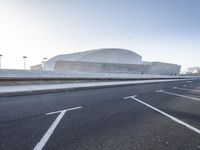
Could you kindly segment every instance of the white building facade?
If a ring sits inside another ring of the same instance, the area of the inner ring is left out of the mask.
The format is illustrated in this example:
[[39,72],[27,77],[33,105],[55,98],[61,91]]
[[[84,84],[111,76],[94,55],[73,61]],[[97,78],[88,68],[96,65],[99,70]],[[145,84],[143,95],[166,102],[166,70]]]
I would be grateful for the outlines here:
[[[53,71],[60,72],[74,72],[74,73],[78,72],[101,73],[115,73],[136,74],[145,74],[168,75],[179,75],[181,66],[174,64],[165,63],[159,62],[147,62],[142,61],[142,56],[132,51],[124,49],[112,48],[105,48],[103,49],[98,49],[81,52],[77,53],[60,55],[54,57],[48,60],[44,65],[43,70]],[[34,65],[32,68],[34,69]]]

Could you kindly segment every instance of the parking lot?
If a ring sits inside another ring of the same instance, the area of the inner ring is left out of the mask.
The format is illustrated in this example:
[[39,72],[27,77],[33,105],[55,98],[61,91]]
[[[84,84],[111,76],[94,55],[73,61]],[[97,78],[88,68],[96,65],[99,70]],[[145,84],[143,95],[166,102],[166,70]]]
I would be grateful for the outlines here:
[[154,150],[159,149],[168,150],[177,149],[196,150],[200,149],[200,80],[193,80],[159,83],[152,83],[115,87],[67,92],[49,93],[45,94],[3,97],[0,98],[0,149],[5,150],[25,150],[32,149],[36,150],[47,149],[57,149],[96,150],[104,149],[109,150],[113,149],[118,150],[143,149]]

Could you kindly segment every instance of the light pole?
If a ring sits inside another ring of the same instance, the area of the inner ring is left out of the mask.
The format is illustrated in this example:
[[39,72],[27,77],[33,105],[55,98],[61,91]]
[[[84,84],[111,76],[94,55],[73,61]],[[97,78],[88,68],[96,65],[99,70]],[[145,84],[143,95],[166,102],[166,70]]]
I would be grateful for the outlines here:
[[1,57],[4,55],[0,54],[0,70],[1,68]]
[[43,63],[42,64],[44,68],[45,63],[48,58],[44,57],[43,59]]
[[26,68],[26,60],[27,56],[23,56],[24,62],[24,71]]
[[45,61],[49,58],[44,57],[43,60]]

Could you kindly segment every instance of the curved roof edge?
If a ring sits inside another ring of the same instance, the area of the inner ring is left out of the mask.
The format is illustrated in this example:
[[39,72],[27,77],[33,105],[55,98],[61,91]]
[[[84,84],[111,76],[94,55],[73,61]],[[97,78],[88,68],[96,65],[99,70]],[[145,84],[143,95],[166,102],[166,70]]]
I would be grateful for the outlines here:
[[68,57],[72,59],[75,58],[73,59],[78,59],[94,52],[96,52],[106,50],[118,50],[125,51],[131,53],[140,57],[142,57],[142,56],[135,52],[127,49],[119,48],[101,48],[97,49],[93,49],[84,51],[71,53],[67,54],[62,54],[55,56],[48,60],[50,62],[54,62],[58,60],[60,58],[64,57]]

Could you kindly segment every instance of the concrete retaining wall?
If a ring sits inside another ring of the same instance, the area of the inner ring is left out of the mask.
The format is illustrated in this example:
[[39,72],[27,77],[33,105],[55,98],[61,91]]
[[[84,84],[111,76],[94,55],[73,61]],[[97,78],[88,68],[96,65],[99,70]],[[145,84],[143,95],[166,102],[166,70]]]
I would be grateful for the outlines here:
[[7,69],[1,69],[0,71],[0,75],[1,79],[3,77],[63,77],[66,75],[62,73],[57,73],[52,71],[48,71],[34,70],[23,70]]
[[155,78],[153,79],[159,78],[163,78],[161,79],[168,78],[184,78],[181,76],[157,75],[143,74],[139,74],[121,73],[100,73],[82,72],[69,72],[61,73],[63,72],[46,71],[28,70],[19,70],[5,69],[1,69],[0,72],[0,79],[11,78],[45,78],[56,78],[61,79],[59,78],[72,79],[148,79]]
[[[50,84],[61,83],[90,82],[105,81],[109,81],[130,80],[139,80],[160,79],[175,79],[192,78],[189,76],[175,76],[155,75],[136,74],[110,73],[96,73],[76,72],[64,73],[58,72],[46,71],[42,71],[22,70],[8,70],[2,69],[4,70],[0,70],[0,86],[5,85],[17,85],[38,84]],[[196,76],[195,78],[200,78],[200,77]]]
[[109,73],[107,74],[113,73],[132,74],[140,74],[159,75],[178,75],[180,71],[180,68],[181,66],[173,64],[164,63],[158,62],[153,62],[150,64],[125,64],[97,63],[82,62],[64,61],[57,61],[54,69],[55,71],[64,72],[77,72],[104,73]]
[[131,64],[123,64],[99,63],[82,62],[64,61],[59,61],[57,62],[56,62],[54,70],[58,72],[83,72],[100,73],[115,73],[132,74],[144,74],[148,72],[150,66],[149,65]]
[[98,79],[104,78],[129,79],[150,78],[178,78],[178,76],[153,75],[138,74],[122,73],[98,73],[92,72],[94,73],[88,72],[64,72],[66,73],[61,72],[47,71],[29,70],[19,70],[5,69],[1,69],[0,72],[0,79],[9,78],[75,78],[73,79],[82,78],[86,78],[90,79],[95,78],[100,78]]

